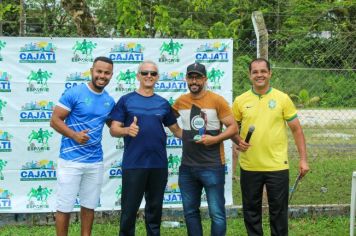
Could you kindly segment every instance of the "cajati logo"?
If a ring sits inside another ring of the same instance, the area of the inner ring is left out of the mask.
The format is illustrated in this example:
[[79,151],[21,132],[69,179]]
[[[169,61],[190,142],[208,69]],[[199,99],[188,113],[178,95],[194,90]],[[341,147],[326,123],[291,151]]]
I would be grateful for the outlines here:
[[41,42],[31,42],[26,44],[22,47],[20,49],[19,58],[19,62],[22,63],[56,63],[56,56],[55,52],[56,48],[53,44],[54,43],[43,41],[39,41]]
[[0,188],[0,210],[5,210],[12,209],[12,204],[11,199],[13,196],[13,195],[9,190]]
[[12,150],[10,139],[14,138],[13,137],[11,134],[6,131],[4,131],[0,129],[0,152],[11,152]]
[[4,71],[0,71],[0,92],[11,92],[11,85],[10,80],[12,77],[8,72]]

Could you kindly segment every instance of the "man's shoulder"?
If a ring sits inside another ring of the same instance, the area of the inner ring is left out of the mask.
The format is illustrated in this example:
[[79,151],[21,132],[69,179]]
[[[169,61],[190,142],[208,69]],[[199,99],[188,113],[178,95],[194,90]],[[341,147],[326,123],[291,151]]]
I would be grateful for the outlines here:
[[192,101],[190,94],[191,93],[184,93],[186,94],[181,94],[175,101],[175,103],[178,103],[184,101]]
[[273,88],[271,92],[271,94],[275,96],[276,97],[278,97],[282,99],[289,99],[289,95],[286,93],[280,90]]
[[248,90],[244,92],[235,98],[235,100],[243,100],[249,97],[254,96],[256,96],[251,92],[251,88],[250,90]]
[[271,92],[276,94],[287,95],[286,93],[280,90],[273,87]]
[[162,101],[168,102],[168,100],[160,95],[156,93],[154,95],[155,99]]
[[104,93],[102,95],[104,98],[110,100],[110,102],[115,102],[114,98],[110,95],[108,91],[104,90]]
[[120,97],[119,100],[126,100],[137,95],[137,93],[135,92],[132,92],[125,94]]
[[65,96],[65,97],[72,96],[80,95],[87,92],[88,90],[87,85],[85,84],[81,84],[67,89],[62,93],[62,97]]

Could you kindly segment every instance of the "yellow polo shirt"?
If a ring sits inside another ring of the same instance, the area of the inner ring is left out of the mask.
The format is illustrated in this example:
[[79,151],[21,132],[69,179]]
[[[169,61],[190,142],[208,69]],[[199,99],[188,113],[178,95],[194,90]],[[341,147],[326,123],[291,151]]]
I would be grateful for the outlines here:
[[240,152],[239,160],[241,168],[248,171],[275,171],[289,169],[288,156],[287,124],[286,122],[291,121],[297,117],[297,110],[288,95],[274,88],[270,88],[266,94],[260,95],[254,92],[252,89],[237,97],[234,102],[232,108],[235,119],[241,123],[240,137],[245,138],[251,125],[256,126],[250,140],[251,147],[245,152]]

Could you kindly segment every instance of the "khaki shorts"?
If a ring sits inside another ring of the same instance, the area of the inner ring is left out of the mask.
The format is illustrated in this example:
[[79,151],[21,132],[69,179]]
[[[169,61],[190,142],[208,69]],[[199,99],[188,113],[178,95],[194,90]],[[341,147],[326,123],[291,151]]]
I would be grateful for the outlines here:
[[79,195],[79,202],[81,206],[90,209],[94,209],[98,206],[100,197],[102,184],[103,180],[103,163],[81,163],[69,161],[59,158],[57,172],[57,186],[56,190],[57,196],[57,211],[63,212],[67,213],[72,211],[74,207],[78,193]]

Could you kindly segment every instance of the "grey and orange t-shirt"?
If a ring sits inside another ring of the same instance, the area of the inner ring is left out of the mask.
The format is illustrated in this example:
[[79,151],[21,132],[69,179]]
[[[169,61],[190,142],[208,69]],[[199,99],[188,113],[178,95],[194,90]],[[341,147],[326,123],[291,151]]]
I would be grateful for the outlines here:
[[204,167],[213,166],[220,166],[225,164],[225,158],[223,142],[208,146],[196,143],[196,138],[205,134],[215,136],[221,133],[222,129],[222,124],[220,120],[232,114],[232,112],[226,100],[221,96],[210,91],[206,91],[203,97],[196,99],[192,98],[190,93],[180,96],[173,105],[173,109],[178,113],[181,118],[182,123],[183,135],[182,139],[183,143],[182,165]]

